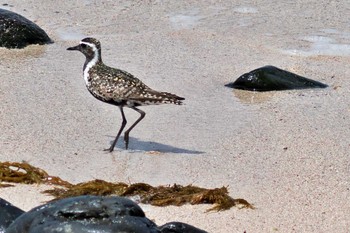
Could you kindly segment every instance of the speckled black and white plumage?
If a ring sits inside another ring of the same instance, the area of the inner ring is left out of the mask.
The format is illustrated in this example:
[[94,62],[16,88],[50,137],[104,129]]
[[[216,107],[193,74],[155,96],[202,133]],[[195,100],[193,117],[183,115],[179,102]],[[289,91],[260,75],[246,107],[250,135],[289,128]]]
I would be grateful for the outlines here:
[[128,107],[135,110],[141,114],[140,118],[126,131],[125,130],[124,139],[126,148],[128,148],[129,133],[145,116],[145,112],[135,107],[148,105],[169,104],[174,104],[181,105],[184,98],[178,96],[167,92],[159,92],[150,88],[137,78],[125,71],[107,66],[102,62],[101,51],[101,45],[99,41],[93,38],[85,38],[77,46],[68,48],[68,50],[77,50],[83,53],[86,57],[86,59],[83,70],[83,75],[87,88],[92,95],[98,99],[104,102],[115,105],[120,107],[121,112],[123,119],[122,125],[115,140],[112,145],[108,150],[113,151],[116,143],[120,135],[126,124],[125,116],[123,111],[123,107]]

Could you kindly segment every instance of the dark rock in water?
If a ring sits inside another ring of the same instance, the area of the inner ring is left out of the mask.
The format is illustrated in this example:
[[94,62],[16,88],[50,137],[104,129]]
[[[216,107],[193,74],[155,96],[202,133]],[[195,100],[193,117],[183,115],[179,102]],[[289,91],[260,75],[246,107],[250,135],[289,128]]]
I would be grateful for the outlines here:
[[14,206],[5,200],[0,198],[0,233],[6,232],[5,231],[5,229],[17,218],[23,213],[24,213],[24,211]]
[[161,232],[162,233],[208,233],[193,226],[189,225],[185,223],[179,222],[171,222],[164,224],[165,225],[159,227]]
[[22,16],[13,12],[4,9],[0,9],[0,46],[10,48],[23,48],[28,45],[33,44],[45,44],[52,43],[52,41],[43,29],[42,29],[34,23]]
[[12,223],[6,231],[6,233],[52,233],[56,232],[65,233],[94,233],[98,232],[109,233],[121,232],[126,233],[158,233],[159,231],[157,227],[153,222],[146,218],[144,213],[140,207],[129,199],[120,197],[79,196],[56,201],[37,207],[19,217],[16,221]]
[[240,89],[254,91],[263,91],[286,90],[295,89],[318,88],[324,88],[328,86],[328,85],[298,75],[278,68],[273,66],[265,66],[254,70],[239,77],[235,82],[227,84],[224,86]]

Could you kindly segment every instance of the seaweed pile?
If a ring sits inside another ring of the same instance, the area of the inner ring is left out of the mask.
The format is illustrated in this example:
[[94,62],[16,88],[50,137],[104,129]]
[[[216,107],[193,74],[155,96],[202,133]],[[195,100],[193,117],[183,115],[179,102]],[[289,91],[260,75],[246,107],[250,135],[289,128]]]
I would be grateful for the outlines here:
[[[29,184],[40,184],[57,185],[65,187],[72,186],[69,182],[63,180],[58,177],[48,175],[48,173],[41,169],[33,166],[25,162],[20,163],[18,162],[0,162],[0,182],[16,183]],[[9,185],[7,184],[0,184],[1,185]]]
[[105,196],[114,195],[126,197],[137,197],[141,203],[159,206],[167,206],[171,205],[180,206],[188,203],[193,205],[198,204],[214,204],[214,206],[206,211],[220,211],[227,210],[235,206],[239,208],[249,208],[254,209],[253,205],[243,199],[234,199],[228,195],[227,187],[208,189],[198,187],[190,185],[184,186],[175,184],[171,186],[162,186],[154,187],[148,184],[142,183],[128,184],[120,182],[116,183],[107,182],[102,180],[94,180],[76,184],[72,184],[57,177],[48,175],[48,173],[41,169],[33,166],[25,162],[21,163],[15,162],[0,162],[0,182],[7,182],[5,183],[0,183],[0,188],[9,183],[38,184],[45,184],[59,186],[42,192],[53,196],[55,200],[84,195],[92,195]]

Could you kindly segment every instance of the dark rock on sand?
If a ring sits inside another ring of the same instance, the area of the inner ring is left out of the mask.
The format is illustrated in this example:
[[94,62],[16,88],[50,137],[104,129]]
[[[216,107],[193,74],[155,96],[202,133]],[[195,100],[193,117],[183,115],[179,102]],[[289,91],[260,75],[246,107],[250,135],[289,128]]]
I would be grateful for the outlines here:
[[[171,222],[159,227],[153,222],[147,218],[141,208],[134,202],[124,197],[110,196],[106,197],[102,196],[79,196],[51,202],[37,207],[24,214],[20,215],[23,211],[19,210],[18,214],[13,216],[12,221],[16,216],[21,215],[6,229],[6,233],[94,233],[98,232],[109,233],[206,233],[206,232],[185,223],[177,222]],[[0,233],[4,232],[0,227]],[[4,229],[8,225],[4,224]],[[2,213],[0,209],[0,217]]]
[[170,222],[163,225],[158,228],[161,230],[161,233],[207,233],[207,232],[190,225],[185,223],[179,222]]
[[24,211],[14,206],[10,203],[5,200],[0,198],[0,233],[3,233],[8,226],[17,218],[23,213],[24,213]]
[[328,85],[298,75],[278,68],[273,66],[265,66],[254,70],[239,77],[235,82],[227,84],[224,86],[240,89],[254,91],[265,91],[286,90],[295,89],[318,88],[324,88],[328,86]]
[[94,233],[98,232],[111,233],[121,232],[126,233],[158,233],[159,231],[154,223],[145,217],[144,213],[140,207],[132,201],[126,198],[118,197],[81,196],[80,196],[56,201],[37,207],[22,215],[14,222],[7,229],[6,233],[51,233],[55,232],[68,233]]
[[34,23],[22,16],[18,14],[4,9],[0,9],[0,46],[8,48],[23,48],[28,45],[33,44],[41,44],[39,45],[45,44],[52,43],[52,41],[43,29],[42,29]]

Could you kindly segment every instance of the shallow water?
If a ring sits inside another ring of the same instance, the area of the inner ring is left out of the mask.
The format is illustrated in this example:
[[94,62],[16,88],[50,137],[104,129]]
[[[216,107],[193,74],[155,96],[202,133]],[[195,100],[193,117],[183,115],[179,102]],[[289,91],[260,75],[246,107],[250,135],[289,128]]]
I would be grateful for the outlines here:
[[283,53],[291,55],[304,56],[317,56],[321,55],[328,56],[350,56],[350,43],[341,43],[338,41],[345,40],[349,40],[350,34],[345,32],[341,32],[335,29],[324,29],[323,32],[325,33],[319,33],[318,35],[314,35],[306,36],[299,39],[303,41],[309,42],[309,48],[305,49],[293,49],[283,50]]
[[198,23],[199,25],[199,21],[202,17],[204,17],[199,15],[199,9],[194,8],[194,9],[189,10],[184,12],[179,13],[175,13],[170,16],[169,19],[170,22],[173,27],[178,30],[181,29],[187,29],[195,27]]
[[258,13],[258,9],[254,7],[248,6],[239,6],[241,7],[237,7],[233,8],[234,13],[235,12],[247,14],[251,14]]
[[88,36],[86,35],[84,35],[79,29],[75,28],[74,29],[70,28],[69,29],[65,28],[60,28],[56,30],[56,32],[61,40],[68,41],[77,41],[77,42],[86,37]]

